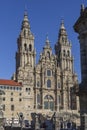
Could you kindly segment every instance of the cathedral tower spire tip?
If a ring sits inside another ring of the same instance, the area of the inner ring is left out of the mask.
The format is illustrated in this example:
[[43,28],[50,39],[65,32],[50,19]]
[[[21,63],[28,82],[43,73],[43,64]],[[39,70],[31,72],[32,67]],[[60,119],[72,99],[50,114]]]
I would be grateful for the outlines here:
[[24,29],[28,29],[30,32],[30,24],[28,18],[28,14],[26,9],[24,12],[24,18],[22,22],[22,29],[21,27],[22,31]]
[[48,39],[48,34],[46,34],[46,45],[49,46],[50,44],[49,37]]
[[60,29],[65,29],[64,24],[64,20],[62,18],[61,23]]
[[64,39],[64,36],[67,40],[67,34],[64,24],[64,20],[62,19],[60,26],[58,39],[62,39],[60,38]]

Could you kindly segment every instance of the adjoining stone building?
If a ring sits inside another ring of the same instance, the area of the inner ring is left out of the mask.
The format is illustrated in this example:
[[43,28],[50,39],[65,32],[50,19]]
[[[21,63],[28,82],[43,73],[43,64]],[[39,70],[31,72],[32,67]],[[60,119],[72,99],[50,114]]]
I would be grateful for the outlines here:
[[[65,112],[70,114],[71,115],[76,114],[77,116],[75,120],[76,120],[77,123],[79,119],[77,118],[79,115],[78,110],[79,112],[79,98],[76,96],[75,91],[78,84],[77,74],[74,72],[73,65],[74,60],[73,56],[71,52],[71,47],[72,47],[71,43],[68,38],[66,30],[64,26],[64,21],[61,22],[61,24],[56,44],[54,44],[55,50],[55,54],[54,54],[49,41],[48,37],[46,38],[45,45],[42,52],[41,52],[39,60],[37,64],[36,63],[36,50],[34,46],[34,36],[31,31],[27,13],[25,12],[23,21],[22,22],[21,31],[17,40],[17,46],[18,48],[16,54],[16,71],[14,75],[13,76],[13,80],[8,80],[7,84],[5,84],[5,80],[4,80],[2,85],[2,80],[0,80],[0,88],[4,90],[5,94],[4,99],[5,97],[6,103],[3,99],[3,103],[5,108],[4,112],[4,116],[9,119],[13,116],[17,118],[17,113],[23,112],[25,118],[27,119],[31,119],[31,114],[34,113],[40,113],[43,115],[47,116],[52,116],[54,112],[61,113],[63,114]],[[10,109],[11,105],[14,105],[14,110]],[[12,82],[11,86],[10,82]]]
[[81,123],[81,130],[87,130],[87,7],[85,8],[83,4],[81,7],[81,9],[80,16],[77,20],[74,26],[75,33],[76,31],[79,35],[78,38],[80,43],[80,47],[81,63],[81,74],[82,80],[80,86],[79,84],[79,88],[77,92],[78,95],[80,100],[80,107]]
[[8,119],[13,117],[14,116],[15,118],[15,114],[17,118],[17,111],[19,113],[21,109],[19,109],[23,107],[22,100],[22,85],[17,82],[16,82],[12,80],[6,80],[0,79],[0,90],[4,91],[4,93],[1,98],[2,98],[1,101],[2,99],[2,103],[3,109],[4,117],[8,118]]

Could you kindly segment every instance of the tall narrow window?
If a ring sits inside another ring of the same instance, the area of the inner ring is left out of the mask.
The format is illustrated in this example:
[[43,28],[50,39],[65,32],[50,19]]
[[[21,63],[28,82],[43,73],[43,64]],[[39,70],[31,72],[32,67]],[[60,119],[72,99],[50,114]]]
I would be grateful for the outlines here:
[[47,81],[47,88],[50,88],[51,86],[51,80],[49,78]]
[[5,105],[3,105],[3,111],[5,111]]
[[27,46],[25,42],[24,47],[25,52],[27,50]]
[[51,71],[49,70],[47,70],[47,76],[51,76]]
[[26,30],[24,30],[24,37],[26,37]]
[[77,108],[77,104],[75,91],[73,87],[70,89],[70,93],[71,103],[71,108],[72,110],[76,110]]
[[37,103],[40,103],[40,94],[37,94]]
[[40,87],[40,81],[37,81],[37,87]]
[[29,47],[29,51],[32,51],[32,45],[30,43]]
[[62,42],[64,42],[65,38],[63,36],[62,38]]
[[65,50],[63,50],[63,56],[67,55],[65,54]]
[[13,101],[13,98],[11,98],[11,101]]
[[14,111],[14,105],[11,105],[11,111]]
[[23,95],[21,94],[23,93],[19,93],[19,96]]
[[5,101],[5,97],[3,97],[3,101]]
[[21,100],[23,99],[19,98],[19,102],[23,101]]
[[70,51],[68,49],[67,54],[68,58],[70,55]]
[[60,88],[60,82],[58,82],[58,88]]

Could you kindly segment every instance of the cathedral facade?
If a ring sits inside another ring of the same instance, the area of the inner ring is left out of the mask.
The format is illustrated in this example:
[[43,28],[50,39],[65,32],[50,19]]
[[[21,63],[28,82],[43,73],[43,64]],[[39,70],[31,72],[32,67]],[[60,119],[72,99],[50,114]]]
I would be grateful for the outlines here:
[[47,38],[46,39],[44,48],[43,46],[43,50],[40,54],[39,60],[37,64],[36,63],[36,50],[34,46],[34,36],[31,31],[27,13],[25,12],[23,21],[22,22],[21,31],[17,40],[16,64],[16,71],[13,76],[11,80],[5,81],[7,80],[0,80],[0,88],[1,90],[2,88],[6,95],[2,95],[3,99],[1,104],[4,104],[3,113],[4,111],[4,117],[9,118],[13,117],[11,116],[17,117],[18,113],[22,112],[24,116],[26,119],[30,119],[32,113],[40,113],[47,116],[47,115],[52,116],[54,112],[62,113],[65,112],[73,113],[79,115],[78,110],[79,112],[79,98],[77,97],[75,92],[78,85],[78,79],[73,66],[74,59],[71,50],[72,46],[71,43],[68,38],[66,30],[64,25],[64,21],[62,21],[60,27],[58,36],[56,44],[54,44],[55,52],[54,54],[47,36]]

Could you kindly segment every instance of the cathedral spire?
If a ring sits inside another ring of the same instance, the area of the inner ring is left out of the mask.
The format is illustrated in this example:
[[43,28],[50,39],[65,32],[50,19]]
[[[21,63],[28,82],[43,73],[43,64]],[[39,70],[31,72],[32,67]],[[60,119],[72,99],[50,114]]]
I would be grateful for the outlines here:
[[34,46],[34,36],[31,31],[30,28],[30,26],[28,18],[27,10],[25,10],[24,15],[24,17],[22,23],[21,31],[19,36],[17,40],[18,49],[16,55],[16,77],[17,81],[21,82],[21,79],[20,74],[22,69],[24,68],[28,68],[29,71],[30,67],[33,69],[35,65],[35,56],[36,54]]
[[50,42],[48,38],[48,33],[46,36],[46,46],[50,46]]
[[68,43],[68,39],[66,29],[64,25],[64,20],[62,20],[61,23],[59,31],[58,40],[58,44],[64,44]]
[[59,32],[59,38],[62,36],[67,36],[67,34],[64,24],[64,19],[63,21],[62,19],[61,24]]
[[73,66],[72,68],[73,64],[73,61],[71,53],[71,45],[68,39],[68,38],[65,26],[64,27],[64,22],[62,19],[61,24],[61,26],[60,26],[58,38],[57,42],[55,46],[55,52],[57,56],[58,61],[58,65],[60,66],[62,70],[71,70],[72,73],[73,71]]
[[21,29],[23,30],[24,29],[28,29],[30,32],[30,24],[28,18],[27,10],[25,10],[24,14],[24,18],[22,22],[22,25]]
[[60,29],[65,29],[64,24],[64,20],[62,20],[61,23]]

